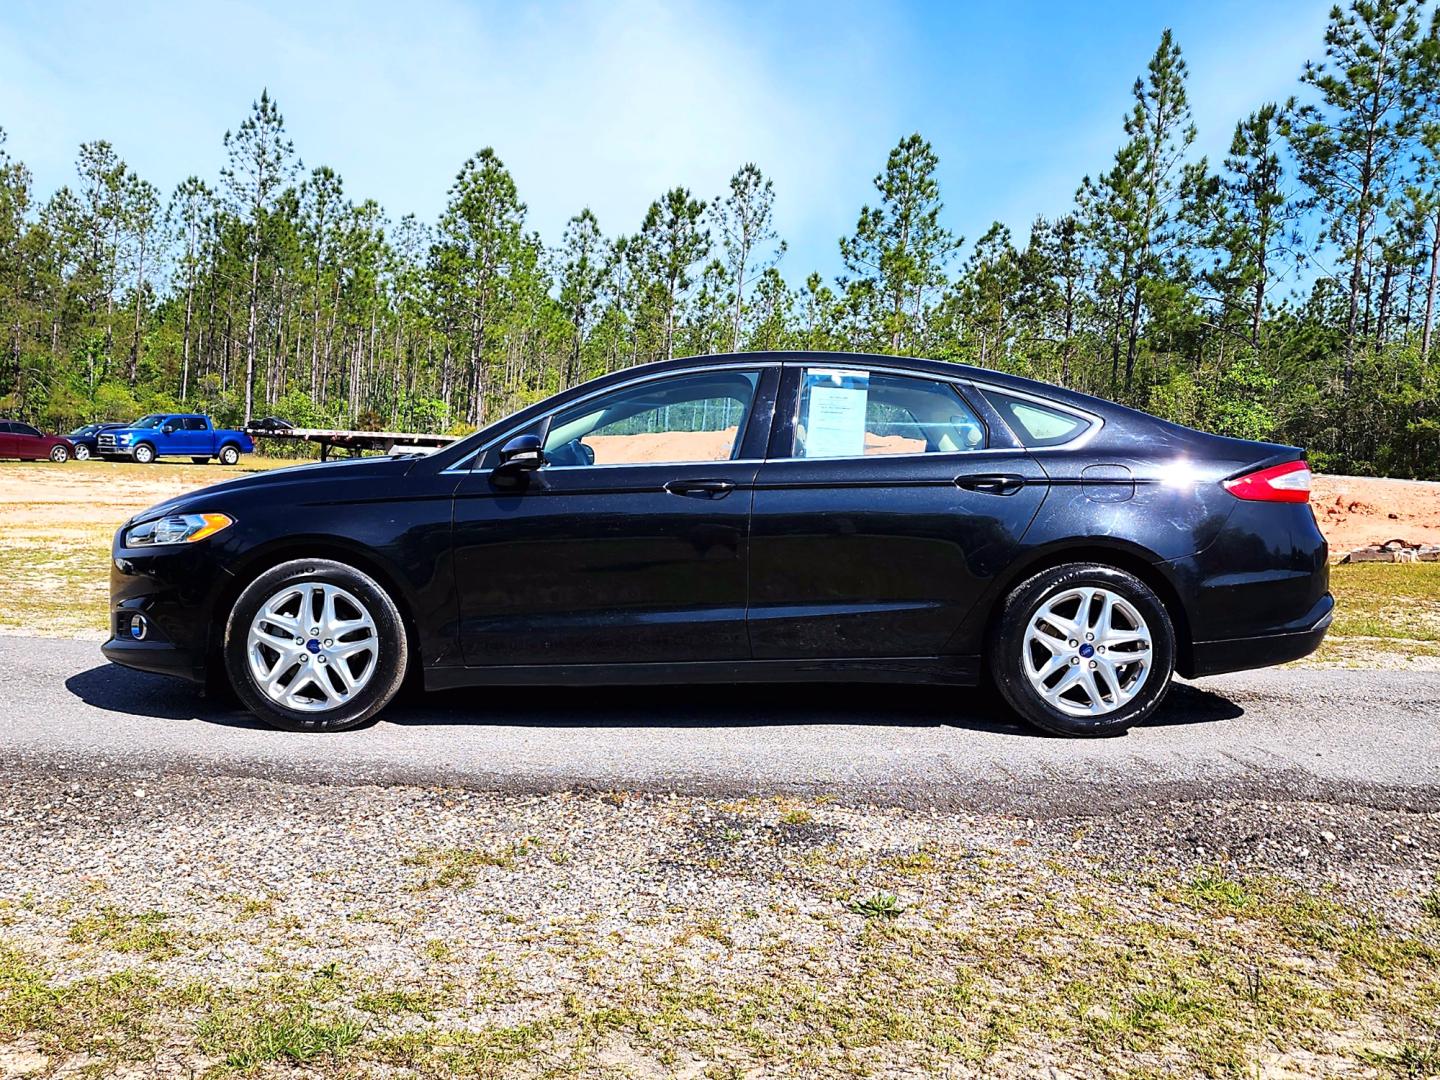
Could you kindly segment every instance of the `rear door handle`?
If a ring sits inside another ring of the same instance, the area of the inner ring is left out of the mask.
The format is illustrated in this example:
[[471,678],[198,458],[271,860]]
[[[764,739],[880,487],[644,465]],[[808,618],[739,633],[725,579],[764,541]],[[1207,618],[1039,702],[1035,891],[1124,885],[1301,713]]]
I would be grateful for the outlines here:
[[668,482],[664,485],[666,491],[672,494],[695,498],[719,499],[729,494],[737,485],[732,481],[720,479],[698,479],[694,480],[676,480]]
[[981,476],[962,476],[955,479],[956,485],[962,489],[979,493],[1004,496],[1012,495],[1020,491],[1026,485],[1023,477],[1012,475],[983,475]]

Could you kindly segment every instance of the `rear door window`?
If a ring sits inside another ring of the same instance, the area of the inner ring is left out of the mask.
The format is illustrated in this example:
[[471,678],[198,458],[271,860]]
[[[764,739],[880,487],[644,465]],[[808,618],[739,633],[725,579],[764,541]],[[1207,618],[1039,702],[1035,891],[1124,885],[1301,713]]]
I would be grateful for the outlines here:
[[985,426],[960,395],[954,384],[945,381],[852,369],[813,367],[802,370],[793,452],[797,459],[952,453],[984,449],[987,443]]

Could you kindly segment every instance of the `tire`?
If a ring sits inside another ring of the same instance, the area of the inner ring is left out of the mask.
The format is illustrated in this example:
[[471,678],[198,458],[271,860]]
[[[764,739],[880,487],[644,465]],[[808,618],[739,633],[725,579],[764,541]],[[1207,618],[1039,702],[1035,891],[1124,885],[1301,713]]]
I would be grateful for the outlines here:
[[144,465],[152,463],[156,457],[156,453],[153,447],[147,443],[140,443],[134,448],[133,455],[133,459],[136,463]]
[[[1174,668],[1176,645],[1172,620],[1162,601],[1146,584],[1130,573],[1098,563],[1070,563],[1042,571],[1016,586],[1005,599],[989,647],[989,668],[996,686],[1014,711],[1033,725],[1053,734],[1093,736],[1120,734],[1156,711],[1168,690]],[[1147,645],[1148,657],[1140,658]]]
[[[393,699],[404,680],[408,663],[408,641],[403,621],[393,599],[373,578],[346,564],[324,559],[289,560],[263,573],[240,593],[227,620],[222,651],[230,683],[245,707],[271,726],[290,731],[337,731],[357,727],[381,711]],[[343,628],[328,638],[327,611],[354,624],[357,613],[371,624],[359,630]],[[344,665],[356,687],[348,691],[339,665]],[[267,690],[264,681],[274,676],[274,691]],[[347,659],[345,648],[359,651]]]
[[226,445],[221,450],[219,454],[219,463],[226,466],[233,466],[239,461],[239,450],[233,445]]
[[58,464],[64,464],[70,459],[70,453],[68,448],[63,445],[55,445],[49,453],[49,460]]
[[192,463],[199,464],[204,464],[208,463],[210,459],[209,456],[192,456],[191,459]]
[[75,452],[74,456],[76,461],[86,461],[90,459],[92,455],[88,447],[83,444],[80,444],[75,447]]

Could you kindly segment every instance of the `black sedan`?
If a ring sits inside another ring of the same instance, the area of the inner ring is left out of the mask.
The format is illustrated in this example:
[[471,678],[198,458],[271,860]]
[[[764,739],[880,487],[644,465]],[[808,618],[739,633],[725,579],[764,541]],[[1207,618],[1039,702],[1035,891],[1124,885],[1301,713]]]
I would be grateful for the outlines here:
[[117,531],[113,547],[111,661],[201,681],[221,671],[256,715],[280,728],[337,730],[358,725],[384,708],[410,673],[431,689],[481,685],[796,681],[891,681],[973,685],[988,674],[1019,715],[1052,733],[1116,733],[1154,713],[1176,671],[1187,677],[1280,663],[1315,650],[1332,618],[1325,544],[1307,502],[1310,474],[1300,449],[1209,435],[1073,392],[994,372],[923,360],[844,354],[767,353],[694,358],[632,368],[555,395],[432,455],[351,460],[255,474],[180,497],[139,514]]
[[87,460],[98,454],[98,437],[103,431],[116,430],[129,426],[123,423],[103,422],[86,424],[69,433],[66,437],[74,447],[74,455],[77,460]]

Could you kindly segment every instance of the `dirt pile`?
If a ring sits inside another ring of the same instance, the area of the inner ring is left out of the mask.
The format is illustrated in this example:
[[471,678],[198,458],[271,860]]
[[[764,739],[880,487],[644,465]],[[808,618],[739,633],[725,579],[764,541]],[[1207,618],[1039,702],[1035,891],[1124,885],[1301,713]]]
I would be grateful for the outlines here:
[[1404,540],[1406,548],[1440,544],[1440,483],[1391,479],[1317,474],[1313,481],[1311,502],[1317,521],[1335,556],[1367,546],[1382,546],[1393,540]]

